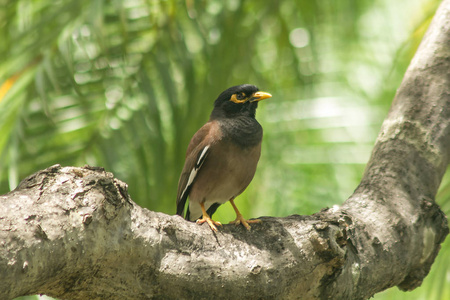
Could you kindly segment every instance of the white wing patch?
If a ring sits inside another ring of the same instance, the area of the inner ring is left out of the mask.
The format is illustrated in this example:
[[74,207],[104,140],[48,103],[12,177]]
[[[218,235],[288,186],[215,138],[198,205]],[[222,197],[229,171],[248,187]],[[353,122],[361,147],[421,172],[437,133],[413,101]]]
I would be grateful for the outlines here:
[[181,195],[181,199],[183,199],[185,197],[185,193],[188,191],[194,180],[198,172],[198,171],[204,162],[207,156],[208,152],[208,149],[211,147],[208,145],[204,147],[198,158],[196,163],[191,171],[189,175],[188,181]]
[[204,147],[197,161],[196,165],[194,169],[196,168],[199,169],[203,163],[205,158],[206,158],[206,154],[210,146],[208,145]]

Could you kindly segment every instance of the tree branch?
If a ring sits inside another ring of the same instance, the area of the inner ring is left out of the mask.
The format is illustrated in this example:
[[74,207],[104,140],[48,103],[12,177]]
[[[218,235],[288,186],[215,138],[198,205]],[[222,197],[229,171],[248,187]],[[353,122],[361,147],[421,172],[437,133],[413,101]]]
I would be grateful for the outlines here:
[[144,299],[159,298],[182,299],[200,298],[365,299],[395,284],[406,291],[418,287],[428,272],[448,231],[447,219],[433,200],[450,159],[450,0],[444,0],[407,72],[380,133],[361,183],[351,197],[340,207],[324,210],[312,216],[292,216],[284,218],[262,217],[263,223],[254,225],[251,232],[239,227],[225,225],[216,235],[206,226],[198,226],[179,217],[149,211],[138,206],[129,198],[126,185],[101,169],[89,167],[79,168],[54,166],[28,177],[13,191],[0,197],[0,283],[1,299],[9,299],[22,295],[40,293],[64,299]]

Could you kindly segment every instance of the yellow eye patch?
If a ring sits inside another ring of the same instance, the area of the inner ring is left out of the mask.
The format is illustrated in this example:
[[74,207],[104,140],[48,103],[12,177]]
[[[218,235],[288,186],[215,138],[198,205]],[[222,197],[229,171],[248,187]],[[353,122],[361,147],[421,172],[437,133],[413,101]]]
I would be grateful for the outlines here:
[[240,104],[246,102],[248,100],[248,96],[247,98],[244,93],[241,93],[237,94],[233,94],[230,99],[231,102],[232,100],[232,102]]

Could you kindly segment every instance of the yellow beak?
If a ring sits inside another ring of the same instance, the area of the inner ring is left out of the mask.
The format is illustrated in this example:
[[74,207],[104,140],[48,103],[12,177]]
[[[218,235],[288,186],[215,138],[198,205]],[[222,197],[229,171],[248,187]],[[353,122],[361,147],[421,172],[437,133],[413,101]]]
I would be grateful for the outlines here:
[[265,99],[273,97],[272,96],[272,95],[268,93],[260,91],[257,92],[256,92],[250,97],[249,101],[251,102],[260,101]]

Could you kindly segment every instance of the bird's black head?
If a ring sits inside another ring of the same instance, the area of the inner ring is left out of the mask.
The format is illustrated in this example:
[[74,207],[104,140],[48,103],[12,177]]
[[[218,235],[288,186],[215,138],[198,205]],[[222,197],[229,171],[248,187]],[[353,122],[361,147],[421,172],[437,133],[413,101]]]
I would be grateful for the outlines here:
[[231,87],[221,93],[215,101],[213,111],[210,118],[226,118],[238,116],[244,116],[255,117],[256,109],[259,101],[271,97],[270,93],[261,92],[256,86],[248,84],[239,85]]

